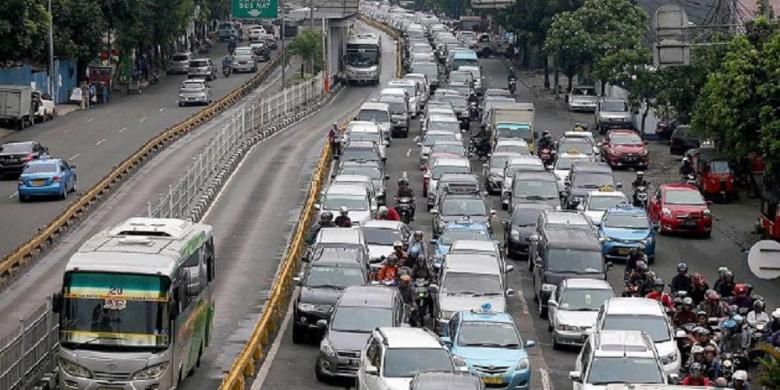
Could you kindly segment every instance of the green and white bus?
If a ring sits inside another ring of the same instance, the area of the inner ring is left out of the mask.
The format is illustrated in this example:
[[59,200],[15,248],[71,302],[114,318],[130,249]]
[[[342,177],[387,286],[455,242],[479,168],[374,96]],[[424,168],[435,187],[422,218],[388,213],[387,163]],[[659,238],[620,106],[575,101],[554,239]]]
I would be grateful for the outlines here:
[[175,388],[186,375],[198,367],[213,330],[215,265],[216,261],[212,226],[177,219],[131,218],[118,225],[100,232],[85,242],[69,260],[64,274],[62,291],[53,296],[53,308],[59,315],[59,384],[61,389],[157,389],[162,390]]

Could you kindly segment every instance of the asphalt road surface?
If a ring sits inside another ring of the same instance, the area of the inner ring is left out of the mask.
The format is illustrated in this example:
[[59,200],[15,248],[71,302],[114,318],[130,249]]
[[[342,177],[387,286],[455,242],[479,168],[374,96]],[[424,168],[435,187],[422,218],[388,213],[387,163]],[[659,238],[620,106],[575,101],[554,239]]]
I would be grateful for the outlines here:
[[[718,265],[725,265],[734,270],[738,281],[751,282],[755,287],[755,292],[767,298],[768,307],[773,308],[778,304],[777,296],[780,286],[756,279],[747,269],[746,256],[730,232],[749,225],[758,210],[744,204],[713,205],[716,227],[710,239],[702,239],[662,236],[658,238],[656,263],[650,267],[659,275],[669,281],[674,274],[677,263],[682,260],[688,261],[692,272],[703,272],[712,285]],[[509,260],[517,263],[514,271],[509,274],[509,287],[516,289],[519,294],[509,298],[509,308],[524,338],[537,341],[537,346],[529,350],[533,373],[531,387],[535,389],[566,389],[572,387],[567,373],[573,369],[577,350],[554,350],[546,321],[539,319],[539,312],[533,300],[532,282],[525,261]],[[303,345],[293,344],[291,338],[291,323],[288,312],[285,331],[276,341],[277,345],[267,359],[253,388],[268,390],[344,388],[352,386],[351,381],[335,381],[326,385],[316,380],[314,370],[319,344]],[[425,205],[425,199],[421,197],[422,177],[418,163],[419,150],[411,138],[421,133],[416,120],[409,139],[395,139],[392,146],[388,150],[387,171],[391,178],[387,194],[396,193],[395,181],[406,172],[417,195],[416,204]],[[593,114],[568,113],[558,102],[536,96],[520,82],[518,86],[518,101],[536,103],[536,127],[539,131],[548,127],[556,138],[579,122],[593,124]],[[651,166],[647,177],[656,184],[676,180],[677,162],[669,157],[667,148],[660,144],[651,144]],[[499,59],[484,59],[482,65],[488,87],[506,88],[506,65]],[[411,228],[423,230],[428,240],[431,234],[431,217],[423,207],[418,207],[417,217]],[[507,214],[502,210],[498,196],[490,196],[488,200],[490,207],[498,212],[494,227],[497,239],[503,240],[503,226],[499,223]],[[623,290],[622,264],[616,264],[608,279],[618,294]],[[634,171],[614,171],[615,180],[629,185],[635,175]],[[481,172],[481,163],[472,161],[473,172]]]
[[[78,111],[9,135],[3,138],[1,142],[28,140],[36,140],[49,147],[52,156],[63,158],[77,166],[78,190],[83,192],[100,180],[114,167],[129,156],[150,139],[204,107],[200,106],[178,107],[178,88],[187,75],[169,75],[161,79],[160,84],[144,90],[143,94],[126,96],[118,93],[113,93],[111,104],[97,105],[92,109]],[[59,215],[77,197],[71,194],[66,201],[50,199],[37,200],[20,204],[16,193],[17,181],[7,179],[0,181],[0,239],[0,257],[7,254],[30,238],[39,229]],[[226,44],[219,43],[207,54],[218,67],[218,78],[211,83],[215,101],[252,77],[255,73],[234,73],[228,78],[223,77],[221,71],[221,60],[227,52]],[[260,63],[259,69],[264,68],[266,63]],[[246,40],[240,45],[248,44]]]

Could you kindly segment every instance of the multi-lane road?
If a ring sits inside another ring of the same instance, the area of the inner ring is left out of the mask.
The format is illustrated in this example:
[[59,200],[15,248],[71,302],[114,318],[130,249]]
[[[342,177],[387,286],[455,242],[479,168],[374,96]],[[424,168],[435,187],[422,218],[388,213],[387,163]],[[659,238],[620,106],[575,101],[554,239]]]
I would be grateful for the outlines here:
[[[56,119],[6,136],[0,142],[27,140],[36,140],[48,147],[52,155],[66,159],[77,167],[78,190],[86,190],[101,179],[115,166],[128,157],[151,138],[203,108],[199,106],[178,107],[178,91],[182,80],[186,79],[186,75],[168,75],[162,79],[158,85],[145,89],[143,94],[126,96],[115,92],[110,103],[105,105],[96,105],[93,109],[77,111]],[[0,257],[4,256],[31,237],[40,228],[44,226],[65,209],[76,197],[71,195],[66,201],[56,200],[43,200],[20,204],[16,192],[16,180],[1,180],[0,185],[0,217]],[[228,79],[221,76],[221,58],[227,53],[226,44],[218,44],[207,54],[219,68],[217,79],[211,82],[215,102],[252,77],[256,73],[233,73]],[[261,63],[258,69],[263,69],[267,63]]]
[[[712,283],[718,266],[724,264],[735,270],[738,280],[753,283],[757,293],[767,297],[769,307],[773,307],[780,302],[775,298],[780,291],[780,287],[752,277],[745,263],[745,255],[732,239],[722,232],[729,227],[721,225],[714,231],[711,240],[661,236],[658,241],[656,262],[651,268],[660,276],[668,280],[674,275],[677,262],[687,260],[693,272],[703,272]],[[510,299],[509,307],[524,338],[535,340],[538,346],[529,351],[533,370],[532,389],[564,389],[572,387],[567,373],[572,370],[577,350],[554,350],[546,321],[540,319],[534,302],[530,276],[524,261],[515,261],[519,264],[509,276],[509,286],[520,293]],[[289,312],[286,330],[276,341],[277,345],[267,360],[253,389],[261,388],[266,390],[344,388],[353,384],[348,381],[338,381],[328,384],[319,383],[313,373],[319,345],[297,345],[292,343],[290,327]],[[560,104],[534,95],[522,82],[518,89],[518,101],[536,103],[536,122],[538,131],[547,128],[557,137],[574,126],[576,122],[593,123],[592,115],[567,112]],[[424,198],[420,197],[422,178],[417,160],[419,151],[412,138],[394,140],[392,147],[388,149],[388,173],[392,178],[388,193],[396,193],[395,181],[406,172],[417,195],[417,205],[424,204]],[[656,183],[676,179],[669,171],[669,164],[677,164],[669,158],[667,149],[661,144],[651,144],[652,158],[665,163],[651,164],[648,178]],[[506,88],[506,65],[499,59],[484,59],[482,65],[488,87]],[[718,219],[715,224],[728,224],[730,218],[751,218],[745,205],[714,205],[713,213]],[[412,224],[412,229],[422,229],[429,238],[431,233],[431,216],[419,207],[417,217]],[[622,264],[617,264],[608,277],[618,294],[623,289]],[[497,195],[488,198],[490,208],[498,211],[497,222],[506,217]],[[628,184],[634,179],[634,171],[614,171],[616,181]],[[500,223],[494,223],[497,239],[503,240],[503,228]],[[415,121],[411,136],[419,135],[419,124]],[[473,172],[481,172],[481,164],[473,160]],[[676,165],[671,170],[676,173]]]

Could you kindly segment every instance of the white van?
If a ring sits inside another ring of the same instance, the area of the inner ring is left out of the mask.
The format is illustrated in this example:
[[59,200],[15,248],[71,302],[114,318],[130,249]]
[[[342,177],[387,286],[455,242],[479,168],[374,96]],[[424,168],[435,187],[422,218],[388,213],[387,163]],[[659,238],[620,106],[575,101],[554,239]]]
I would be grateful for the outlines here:
[[391,132],[393,137],[408,137],[410,119],[412,113],[409,104],[409,98],[408,94],[404,88],[385,88],[380,92],[379,102],[387,103],[390,111],[392,128]]
[[390,134],[392,125],[391,120],[391,115],[388,103],[372,102],[367,102],[362,104],[357,115],[354,118],[355,121],[366,121],[376,123],[381,129],[384,137],[386,141],[386,145],[389,146],[391,142]]

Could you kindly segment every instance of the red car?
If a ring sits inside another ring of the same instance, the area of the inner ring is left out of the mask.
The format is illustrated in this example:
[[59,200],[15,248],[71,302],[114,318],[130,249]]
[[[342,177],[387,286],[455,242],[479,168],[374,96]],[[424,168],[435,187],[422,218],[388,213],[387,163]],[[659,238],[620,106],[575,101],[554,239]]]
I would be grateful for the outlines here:
[[616,130],[611,130],[607,133],[600,146],[602,159],[613,167],[627,167],[632,166],[642,170],[647,169],[649,162],[649,155],[646,144],[639,136],[635,130],[629,130],[618,129]]
[[710,237],[712,229],[712,215],[707,202],[695,186],[682,183],[668,183],[660,186],[648,202],[648,214],[652,222],[658,226],[660,233],[690,232],[700,234],[706,237]]

